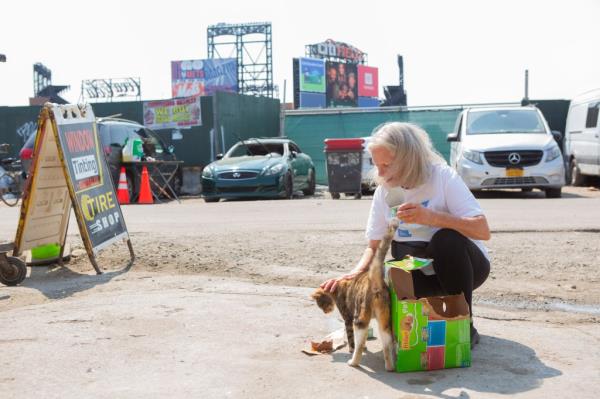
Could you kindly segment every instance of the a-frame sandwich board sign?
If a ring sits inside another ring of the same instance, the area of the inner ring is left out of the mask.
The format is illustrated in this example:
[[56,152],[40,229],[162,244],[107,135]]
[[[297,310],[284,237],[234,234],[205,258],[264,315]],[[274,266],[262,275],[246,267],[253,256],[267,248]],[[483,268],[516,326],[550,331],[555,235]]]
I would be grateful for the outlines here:
[[126,241],[130,254],[129,268],[134,261],[135,256],[126,226],[115,192],[111,177],[98,137],[94,113],[90,105],[61,105],[46,103],[40,112],[32,166],[24,191],[19,223],[15,240],[14,256],[18,256],[25,250],[45,244],[56,243],[61,245],[60,260],[63,256],[62,249],[65,245],[71,207],[72,205],[83,243],[91,263],[98,274],[102,273],[95,258],[100,250],[120,240]]

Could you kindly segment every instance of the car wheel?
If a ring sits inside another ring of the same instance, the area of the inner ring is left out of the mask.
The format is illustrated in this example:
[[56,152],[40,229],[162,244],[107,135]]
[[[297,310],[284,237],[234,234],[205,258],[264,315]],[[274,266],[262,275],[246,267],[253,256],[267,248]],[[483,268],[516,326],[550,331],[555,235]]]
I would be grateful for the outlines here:
[[561,188],[546,188],[545,191],[546,198],[560,198],[562,194],[561,192]]
[[577,163],[575,159],[571,159],[570,176],[570,184],[574,186],[583,186],[586,182],[586,176],[582,174],[581,173],[577,165]]
[[521,191],[524,193],[532,192],[533,190],[533,188],[529,187],[524,187],[526,188],[521,188]]
[[362,197],[362,193],[360,192],[354,194],[354,199],[361,199]]
[[330,193],[332,198],[333,199],[335,200],[340,199],[340,193],[336,193],[332,192]]
[[288,172],[285,177],[284,184],[284,198],[287,199],[292,199],[293,197],[293,179],[291,173]]
[[220,198],[216,197],[209,197],[211,198],[205,197],[204,200],[207,203],[212,203],[219,202]]
[[314,169],[310,169],[309,171],[308,182],[308,186],[307,188],[303,190],[303,194],[306,195],[313,195],[315,194],[316,182],[315,176]]

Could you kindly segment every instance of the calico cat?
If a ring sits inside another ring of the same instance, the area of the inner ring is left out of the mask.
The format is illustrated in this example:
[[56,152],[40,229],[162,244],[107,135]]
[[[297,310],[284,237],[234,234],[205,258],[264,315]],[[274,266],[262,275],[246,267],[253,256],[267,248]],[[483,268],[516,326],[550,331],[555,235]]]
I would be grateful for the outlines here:
[[371,262],[369,269],[350,280],[340,280],[334,293],[327,292],[320,288],[313,293],[312,297],[320,308],[326,313],[332,312],[336,305],[344,320],[352,358],[347,363],[355,367],[360,364],[368,332],[369,321],[373,318],[378,320],[379,333],[382,340],[385,365],[386,370],[393,371],[394,367],[393,359],[394,355],[394,348],[390,315],[390,295],[384,280],[384,262],[397,226],[395,219],[388,227],[388,231],[382,240]]

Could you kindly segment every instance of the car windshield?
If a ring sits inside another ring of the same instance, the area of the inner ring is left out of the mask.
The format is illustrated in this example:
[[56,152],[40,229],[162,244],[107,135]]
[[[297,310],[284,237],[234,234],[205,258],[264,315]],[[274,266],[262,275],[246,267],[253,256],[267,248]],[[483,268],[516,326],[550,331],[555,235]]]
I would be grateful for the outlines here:
[[276,156],[282,156],[284,153],[284,147],[283,143],[256,142],[252,141],[247,141],[243,142],[240,142],[230,149],[224,158],[242,157],[245,156],[263,156],[267,155]]
[[546,133],[543,123],[537,111],[529,109],[525,110],[504,110],[482,111],[472,111],[468,114],[466,134],[527,133]]
[[153,132],[146,128],[139,128],[136,132],[139,136],[143,138],[146,143],[154,146],[154,151],[159,154],[163,154],[165,146],[161,139]]

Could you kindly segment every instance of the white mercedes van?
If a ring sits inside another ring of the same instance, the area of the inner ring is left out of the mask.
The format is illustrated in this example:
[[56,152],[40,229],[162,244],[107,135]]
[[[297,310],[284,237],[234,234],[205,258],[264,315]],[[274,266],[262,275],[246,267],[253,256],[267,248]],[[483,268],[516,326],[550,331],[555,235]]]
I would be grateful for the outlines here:
[[560,136],[560,132],[551,132],[545,119],[540,111],[535,106],[513,107],[470,108],[463,111],[457,119],[454,132],[446,136],[451,145],[450,164],[463,179],[467,186],[472,190],[512,188],[520,188],[524,191],[530,191],[535,188],[543,190],[548,198],[556,198],[561,196],[562,187],[565,183],[564,165],[561,152],[554,135]]
[[600,125],[599,121],[600,99],[600,88],[583,94],[575,98],[571,101],[568,113],[565,132],[564,152],[565,160],[568,170],[567,176],[568,182],[573,185],[580,186],[586,184],[589,176],[600,176]]

